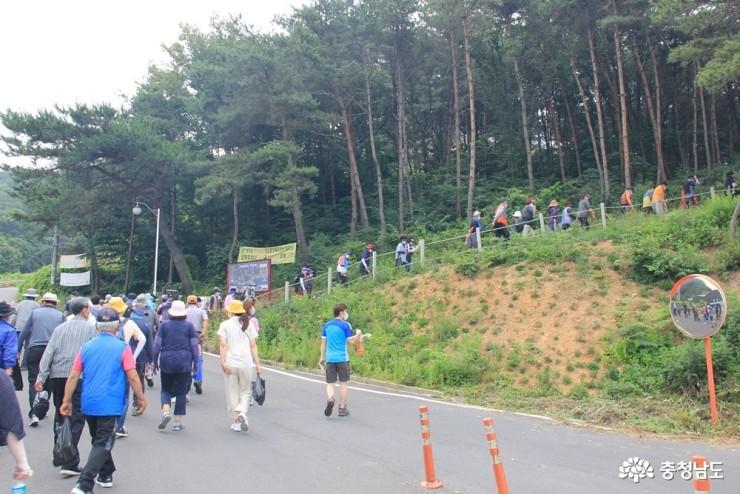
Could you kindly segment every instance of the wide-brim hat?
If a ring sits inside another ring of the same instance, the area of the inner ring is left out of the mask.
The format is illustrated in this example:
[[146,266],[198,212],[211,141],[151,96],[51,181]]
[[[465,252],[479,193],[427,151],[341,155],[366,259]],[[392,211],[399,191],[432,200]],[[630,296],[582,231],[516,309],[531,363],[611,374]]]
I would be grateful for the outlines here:
[[58,298],[56,294],[49,292],[47,292],[42,296],[41,301],[43,302],[47,302],[55,304],[59,303],[58,302]]
[[29,288],[24,294],[23,296],[26,297],[30,297],[34,298],[34,299],[38,297],[38,292],[33,288]]
[[108,307],[113,309],[120,314],[123,314],[127,310],[128,306],[121,297],[112,297],[108,303],[107,302]]
[[517,217],[516,218],[523,216],[522,215],[521,211],[518,210],[513,213],[513,217]]
[[1,303],[0,301],[0,317],[3,317],[14,314],[16,312],[15,308],[14,308],[6,302],[2,301]]
[[188,315],[186,310],[185,303],[179,300],[177,300],[172,302],[172,304],[168,311],[170,317],[183,317]]
[[245,308],[244,310],[243,302],[239,300],[232,300],[229,304],[226,309],[228,313],[237,315],[241,315],[245,313]]

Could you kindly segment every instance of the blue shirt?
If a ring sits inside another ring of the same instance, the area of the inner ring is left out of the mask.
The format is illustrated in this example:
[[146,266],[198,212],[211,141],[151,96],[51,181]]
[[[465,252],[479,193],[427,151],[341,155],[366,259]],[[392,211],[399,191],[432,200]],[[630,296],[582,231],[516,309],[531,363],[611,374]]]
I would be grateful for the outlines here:
[[17,334],[15,328],[6,321],[1,319],[0,320],[0,369],[8,369],[13,368],[16,363],[17,349]]
[[343,363],[349,361],[349,355],[347,345],[347,339],[353,336],[353,331],[351,326],[348,322],[336,319],[327,322],[323,327],[322,336],[326,341],[326,363]]
[[73,368],[77,370],[81,370],[84,383],[82,394],[82,411],[84,415],[95,416],[120,416],[124,410],[124,402],[126,395],[126,370],[124,363],[126,351],[130,363],[134,363],[130,348],[126,343],[109,333],[101,333],[83,346]]

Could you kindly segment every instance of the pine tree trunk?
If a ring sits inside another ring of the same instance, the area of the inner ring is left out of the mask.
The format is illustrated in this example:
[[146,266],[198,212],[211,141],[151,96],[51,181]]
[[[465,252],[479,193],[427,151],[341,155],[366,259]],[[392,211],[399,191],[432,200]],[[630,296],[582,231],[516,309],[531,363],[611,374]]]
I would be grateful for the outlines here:
[[[619,95],[621,115],[621,133],[624,173],[624,181],[626,187],[632,187],[631,173],[629,143],[629,130],[626,87],[625,86],[623,61],[620,37],[620,32],[617,24],[613,24],[612,29],[614,41],[617,64],[619,89]],[[616,0],[613,3],[615,14],[619,16],[617,8]]]
[[714,155],[714,159],[715,163],[721,163],[721,154],[720,150],[718,133],[717,122],[716,102],[715,95],[711,94],[710,108],[711,130],[713,138]]
[[[303,218],[301,196],[295,188],[292,192],[292,200],[291,211],[293,216],[296,233],[296,239],[298,255],[304,263],[308,261],[308,248],[305,233]],[[282,139],[289,142],[289,132],[285,118],[283,118],[282,125]],[[288,154],[287,163],[288,168],[293,168],[294,164],[292,155]]]
[[405,105],[403,99],[404,98],[402,88],[403,80],[403,76],[401,72],[401,65],[398,50],[396,50],[395,57],[395,86],[397,109],[397,149],[398,171],[398,203],[399,225],[399,231],[403,232],[405,228],[404,219],[404,181],[405,167],[404,162],[403,127],[403,121],[405,118]]
[[694,83],[694,78],[692,78],[693,98],[692,97],[693,109],[693,136],[692,145],[693,161],[694,175],[697,175],[699,166],[698,159],[698,120],[697,97],[697,87]]
[[702,117],[703,133],[705,154],[707,162],[707,167],[710,172],[713,168],[713,164],[711,154],[709,136],[707,119],[706,106],[705,101],[704,92],[703,88],[699,87],[698,88],[700,99]]
[[655,53],[655,50],[649,37],[647,39],[649,51],[653,68],[656,98],[655,99],[655,111],[657,127],[657,136],[656,145],[658,161],[662,169],[663,177],[666,181],[669,179],[668,167],[666,165],[663,146],[662,121],[663,123],[662,112],[662,90],[659,67]]
[[571,56],[570,63],[571,67],[578,89],[582,102],[583,111],[587,124],[594,154],[594,158],[598,173],[599,173],[601,194],[603,198],[605,193],[602,167],[600,159],[597,141],[590,114],[588,100],[584,88],[582,84],[575,64],[575,60]]
[[552,120],[559,161],[561,178],[561,183],[565,183],[566,179],[565,164],[563,149],[563,144],[560,131],[559,118],[555,110],[553,98],[549,98],[548,101],[550,115]]
[[354,185],[354,181],[350,180],[351,184],[350,190],[351,204],[351,212],[350,233],[355,233],[357,229],[357,198],[356,189]]
[[461,201],[462,181],[461,172],[461,146],[462,148],[460,125],[460,107],[458,82],[457,53],[454,41],[454,32],[449,35],[449,41],[451,57],[453,90],[453,100],[454,126],[453,130],[455,139],[456,181],[455,182],[456,186],[455,205],[457,217],[459,220],[462,216]]
[[383,180],[381,167],[377,156],[374,133],[372,102],[368,70],[367,58],[365,56],[364,65],[364,74],[366,94],[367,104],[367,113],[368,127],[371,156],[374,166],[376,174],[376,178],[378,199],[378,210],[381,227],[381,233],[386,234],[386,224],[384,206]]
[[678,99],[674,92],[674,101],[673,105],[674,113],[674,125],[676,137],[676,141],[681,161],[682,167],[688,174],[689,166],[689,162],[686,151],[681,134],[680,124],[681,118],[679,114]]
[[169,252],[172,256],[175,269],[178,274],[182,288],[185,293],[193,293],[193,281],[191,272],[184,255],[181,249],[177,244],[169,224],[169,218],[165,215],[160,215],[160,231],[164,242]]
[[535,194],[535,185],[533,171],[532,155],[527,120],[527,111],[523,85],[523,82],[519,68],[517,57],[513,57],[515,73],[518,89],[518,94],[520,102],[520,112],[522,129],[522,133],[524,141],[527,165],[527,169],[530,193]]
[[657,159],[656,181],[659,183],[668,178],[665,174],[665,167],[663,163],[662,146],[662,137],[660,133],[660,122],[657,113],[657,106],[654,102],[652,93],[636,42],[633,42],[632,51],[634,60],[641,78],[647,106],[653,132]]
[[468,217],[472,217],[474,196],[476,181],[476,143],[477,139],[476,122],[474,80],[472,61],[472,49],[469,28],[466,18],[462,17],[462,23],[464,36],[465,58],[468,87],[470,120],[469,137],[469,173],[467,203],[466,213]]
[[348,159],[350,167],[350,177],[355,193],[359,209],[360,221],[364,229],[369,229],[369,223],[366,206],[359,173],[358,165],[354,149],[354,141],[350,118],[348,110],[348,105],[341,95],[338,99],[341,111],[341,115],[348,155]]
[[593,73],[594,95],[599,135],[599,139],[601,154],[601,166],[603,186],[602,189],[602,199],[606,200],[610,193],[607,156],[604,124],[602,112],[598,70],[593,40],[593,34],[591,28],[588,31],[588,39]]
[[580,177],[582,174],[582,165],[579,146],[578,137],[574,120],[570,107],[570,103],[568,101],[568,97],[564,94],[563,100],[565,104],[566,112],[570,128],[571,138],[573,144],[576,161],[577,171],[577,175]]
[[235,258],[234,257],[237,247],[238,243],[239,227],[238,204],[238,197],[239,193],[238,190],[235,186],[232,191],[232,240],[229,251],[228,256],[228,260],[229,264],[234,263]]

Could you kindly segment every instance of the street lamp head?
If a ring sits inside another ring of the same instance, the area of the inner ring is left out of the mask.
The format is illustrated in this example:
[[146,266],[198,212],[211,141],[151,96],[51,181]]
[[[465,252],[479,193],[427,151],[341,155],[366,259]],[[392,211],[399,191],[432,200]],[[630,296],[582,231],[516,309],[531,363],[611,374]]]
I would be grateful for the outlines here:
[[137,203],[137,205],[133,207],[132,212],[135,216],[138,216],[142,214],[142,209]]

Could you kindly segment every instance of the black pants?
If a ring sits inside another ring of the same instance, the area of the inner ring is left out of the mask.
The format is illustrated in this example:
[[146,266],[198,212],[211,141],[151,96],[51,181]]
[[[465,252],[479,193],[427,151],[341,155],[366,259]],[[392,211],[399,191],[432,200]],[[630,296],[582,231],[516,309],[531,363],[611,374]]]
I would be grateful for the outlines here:
[[510,233],[506,225],[497,222],[493,225],[494,229],[494,233],[496,237],[503,238],[508,240],[510,236]]
[[115,465],[112,458],[112,449],[114,445],[117,416],[85,416],[92,438],[92,447],[86,464],[80,476],[78,484],[81,490],[85,492],[93,490],[95,478],[99,475],[104,477],[112,475],[115,470]]
[[[145,375],[146,363],[136,363],[136,371],[140,381],[142,385],[142,394],[146,386],[145,383]],[[134,392],[133,399],[133,408],[139,408],[138,400]],[[133,390],[130,391],[133,392]]]
[[[28,380],[29,402],[29,418],[32,414],[31,408],[32,410],[36,394],[37,394],[34,387],[39,373],[39,368],[41,359],[45,350],[46,346],[34,346],[27,349],[26,356],[26,360]],[[37,418],[43,419],[47,413],[43,413],[44,417],[40,416]],[[48,390],[48,385],[45,385],[44,389]]]
[[[72,396],[72,414],[69,418],[75,449],[77,449],[85,424],[85,419],[81,409],[81,397],[83,382],[79,380],[78,385]],[[60,424],[65,418],[60,412],[60,408],[62,404],[67,380],[67,378],[52,378],[47,381],[47,386],[49,387],[53,397],[53,401],[56,411],[54,421],[56,432],[56,425]],[[79,462],[75,464],[59,465],[62,468],[77,468]],[[57,438],[55,433],[54,441],[56,445]]]

